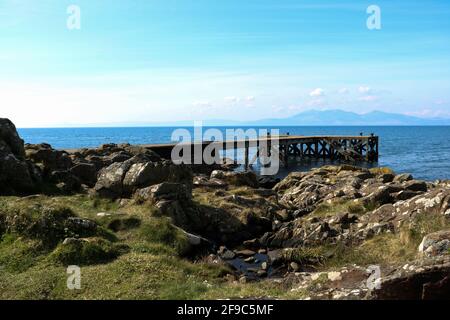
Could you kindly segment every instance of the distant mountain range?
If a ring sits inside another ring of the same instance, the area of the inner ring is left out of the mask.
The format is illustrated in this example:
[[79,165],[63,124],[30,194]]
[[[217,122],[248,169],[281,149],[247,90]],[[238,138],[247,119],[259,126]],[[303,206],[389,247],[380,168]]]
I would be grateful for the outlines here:
[[450,125],[450,118],[422,118],[400,114],[375,111],[369,113],[361,114],[336,109],[323,111],[315,110],[309,110],[287,118],[279,119],[265,119],[253,122],[251,124],[257,124],[278,125],[283,126],[287,125],[312,126],[318,125],[323,126],[327,125],[332,126],[375,125],[391,125],[395,126],[400,125]]
[[[333,110],[310,110],[285,118],[275,118],[250,121],[222,120],[221,119],[213,120],[203,120],[203,126],[299,126],[417,126],[450,125],[450,118],[425,118],[410,116],[402,114],[390,113],[379,111],[374,111],[362,114],[335,109]],[[194,122],[190,121],[154,122],[143,121],[140,122],[93,123],[91,124],[77,125],[66,124],[65,127],[189,127],[193,126]]]
[[394,113],[390,113],[379,111],[375,111],[362,114],[335,109],[333,110],[310,110],[285,118],[279,118],[265,119],[253,121],[238,121],[216,120],[207,120],[203,122],[203,126],[233,126],[237,125],[246,126],[391,126],[412,126],[416,125],[421,126],[428,125],[450,125],[450,118],[423,118]]

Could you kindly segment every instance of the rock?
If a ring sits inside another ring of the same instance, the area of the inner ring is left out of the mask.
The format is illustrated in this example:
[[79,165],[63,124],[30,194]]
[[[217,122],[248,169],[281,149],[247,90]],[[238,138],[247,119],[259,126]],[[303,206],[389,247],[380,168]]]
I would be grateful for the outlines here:
[[26,144],[25,147],[26,158],[30,160],[34,163],[38,165],[42,170],[44,175],[48,175],[54,171],[65,171],[69,170],[72,165],[72,160],[66,152],[53,149],[49,144],[44,143],[40,144]]
[[242,284],[247,284],[245,283],[249,282],[250,279],[246,276],[242,276],[239,278],[239,282]]
[[207,177],[203,176],[195,176],[193,182],[194,187],[202,187],[215,188],[222,189],[226,187],[228,185],[225,181],[218,179],[212,178],[214,179],[208,179]]
[[257,253],[253,251],[248,249],[242,249],[244,250],[240,250],[236,251],[236,255],[243,257],[246,257],[253,256]]
[[70,217],[68,218],[67,219],[67,226],[71,231],[76,233],[80,236],[85,236],[90,235],[88,236],[95,234],[95,233],[97,229],[97,225],[94,221],[77,217]]
[[291,269],[295,272],[301,271],[299,270],[301,269],[299,264],[295,262],[291,262],[289,265]]
[[88,240],[87,239],[71,238],[68,238],[64,239],[64,240],[62,244],[64,245],[75,244],[84,242],[88,242]]
[[95,215],[98,217],[103,217],[112,216],[112,214],[110,213],[104,212],[100,212]]
[[81,186],[79,179],[68,171],[56,170],[58,171],[52,171],[49,175],[47,180],[55,184],[61,191],[65,193],[69,193],[80,190]]
[[269,266],[267,262],[262,262],[261,267],[262,270],[268,270],[268,266]]
[[428,189],[427,184],[423,181],[411,180],[404,183],[405,189],[411,191],[419,191],[426,192]]
[[[23,160],[25,156],[24,143],[22,139],[20,138],[15,126],[9,119],[0,118],[0,139],[3,143],[2,150],[3,151],[7,151],[15,156],[19,159]],[[3,149],[7,147],[8,150]]]
[[342,276],[341,272],[337,272],[337,271],[335,272],[328,272],[327,276],[330,281],[335,282],[333,281],[338,281],[342,280]]
[[149,162],[145,155],[138,155],[126,161],[114,163],[100,171],[97,182],[94,189],[99,196],[110,198],[130,197],[136,190],[141,189],[164,182],[177,182],[184,183],[190,192],[192,185],[192,171],[187,167],[183,165],[174,165],[168,161],[158,162]]
[[257,276],[260,277],[266,277],[268,275],[267,272],[268,271],[262,270],[258,270],[257,272]]
[[450,291],[450,282],[448,279],[450,272],[450,259],[446,258],[435,259],[427,260],[422,263],[416,263],[400,268],[381,278],[380,286],[374,289],[370,292],[369,297],[373,299],[386,300],[397,300],[448,299]]
[[211,173],[210,179],[217,179],[226,181],[228,184],[238,186],[247,186],[251,187],[256,188],[258,187],[258,183],[256,174],[250,171],[240,172],[232,172],[216,170]]
[[261,176],[257,178],[257,179],[259,187],[267,189],[271,189],[275,187],[281,180],[278,178],[277,178],[270,176]]
[[390,191],[388,187],[386,186],[383,186],[376,188],[373,192],[366,196],[360,199],[360,201],[366,205],[381,205],[379,206],[386,204],[391,203],[393,199],[389,191]]
[[243,245],[247,248],[251,249],[255,249],[259,248],[260,244],[259,239],[253,239],[249,240],[245,240],[243,243]]
[[218,253],[221,258],[225,260],[231,260],[235,258],[236,256],[236,255],[233,251],[229,250],[224,246],[221,246],[218,251]]
[[6,119],[0,118],[0,194],[28,193],[34,191],[36,184],[39,180],[40,175],[39,170],[30,163],[25,160],[25,152],[23,142],[20,138],[14,125],[10,120]]
[[99,172],[98,179],[94,189],[99,196],[107,198],[117,198],[122,196],[123,190],[123,180],[128,170],[132,165],[132,162],[129,161],[114,163],[107,167],[103,169]]
[[97,181],[97,169],[95,165],[90,163],[79,163],[70,168],[70,173],[79,179],[80,182],[87,185],[91,187],[93,187]]
[[450,254],[450,230],[445,230],[437,232],[428,235],[424,237],[419,247],[419,253],[427,257],[430,257],[442,255],[446,255]]
[[405,173],[406,174],[402,174],[395,176],[395,177],[393,181],[395,182],[402,183],[412,180],[413,180],[413,176],[411,174]]
[[249,263],[253,263],[255,262],[255,258],[252,256],[247,258],[246,259],[245,257],[244,262]]
[[270,263],[273,265],[279,264],[283,259],[282,250],[276,249],[278,250],[272,250],[268,251],[267,255],[268,255]]
[[184,202],[191,200],[191,194],[187,187],[183,184],[179,183],[171,183],[165,182],[160,184],[149,187],[142,189],[137,190],[135,194],[135,199],[139,202],[151,201],[156,202],[163,200],[178,200]]
[[422,298],[424,300],[437,300],[448,299],[449,296],[450,298],[450,276],[447,276],[442,279],[438,281],[434,282],[427,283],[423,285]]
[[394,181],[395,175],[391,173],[384,173],[386,174],[382,174],[378,176],[377,175],[377,180],[383,183],[386,183]]

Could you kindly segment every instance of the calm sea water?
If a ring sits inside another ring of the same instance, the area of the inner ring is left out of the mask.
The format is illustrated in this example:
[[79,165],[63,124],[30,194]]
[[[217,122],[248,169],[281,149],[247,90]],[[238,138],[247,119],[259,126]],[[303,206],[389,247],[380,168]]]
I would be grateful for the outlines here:
[[[281,134],[288,132],[292,135],[358,135],[362,132],[366,134],[374,133],[380,137],[380,158],[377,166],[389,166],[399,173],[412,173],[416,178],[425,180],[450,179],[450,126],[430,127],[394,127],[390,126],[382,127],[359,127],[355,126],[349,127],[284,127],[278,128]],[[32,143],[46,142],[59,149],[69,149],[85,147],[95,147],[105,143],[120,143],[127,142],[133,144],[146,144],[170,142],[174,128],[166,127],[136,127],[134,128],[82,128],[22,129],[18,130],[25,142]],[[289,170],[302,170],[323,165],[323,162],[311,161],[296,162]],[[217,128],[224,133],[228,127]],[[282,170],[280,175],[286,175],[286,171]],[[193,128],[185,128],[192,132]]]

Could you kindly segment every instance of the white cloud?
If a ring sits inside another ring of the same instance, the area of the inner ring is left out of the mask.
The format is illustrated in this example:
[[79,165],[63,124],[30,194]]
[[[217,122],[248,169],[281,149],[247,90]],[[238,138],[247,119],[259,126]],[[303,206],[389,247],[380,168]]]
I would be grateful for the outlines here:
[[201,108],[208,107],[212,107],[212,103],[209,101],[195,101],[192,105],[195,107],[203,107]]
[[251,102],[255,101],[255,97],[253,96],[247,96],[245,99],[246,101]]
[[371,90],[372,89],[368,86],[360,86],[358,90],[360,93],[364,94],[368,94]]
[[313,90],[310,94],[311,97],[320,97],[324,95],[324,90],[321,88],[317,88]]
[[338,91],[340,95],[341,94],[347,94],[351,91],[347,88],[343,88]]
[[358,99],[358,100],[366,102],[372,102],[378,100],[378,97],[371,95],[367,95],[369,96],[364,96]]
[[232,104],[238,103],[241,99],[239,97],[231,96],[227,96],[229,97],[225,97],[224,100],[229,103],[234,103]]

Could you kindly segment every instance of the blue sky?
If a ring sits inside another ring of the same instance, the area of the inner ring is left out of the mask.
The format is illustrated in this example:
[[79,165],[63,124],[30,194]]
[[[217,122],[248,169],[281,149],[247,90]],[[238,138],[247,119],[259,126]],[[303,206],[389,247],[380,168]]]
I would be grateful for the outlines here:
[[[422,0],[369,1],[233,0],[80,0],[62,1],[0,0],[0,116],[10,118],[21,127],[79,125],[96,123],[139,122],[217,119],[251,120],[270,117],[284,117],[310,109],[342,109],[361,113],[378,110],[430,117],[439,116],[450,117],[450,1]],[[382,30],[369,30],[366,26],[368,6],[374,4],[381,8]],[[79,6],[81,13],[81,30],[67,29],[67,7],[73,4]]]

